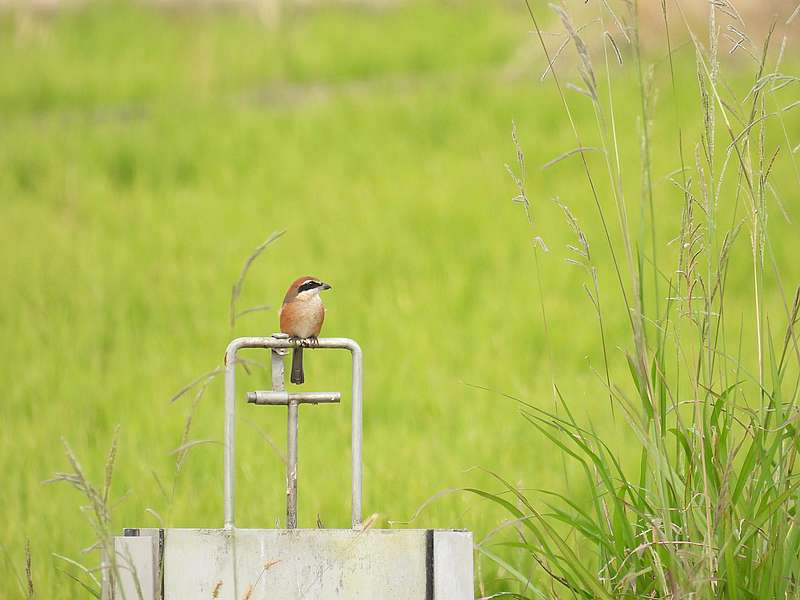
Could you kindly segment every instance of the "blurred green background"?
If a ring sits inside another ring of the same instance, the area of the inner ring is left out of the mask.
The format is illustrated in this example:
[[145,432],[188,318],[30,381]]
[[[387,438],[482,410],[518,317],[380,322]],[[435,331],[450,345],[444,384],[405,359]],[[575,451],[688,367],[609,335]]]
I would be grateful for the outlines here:
[[[545,64],[523,5],[515,2],[435,2],[431,0],[383,6],[286,6],[279,17],[239,6],[150,6],[105,1],[62,10],[7,9],[0,14],[0,322],[0,457],[4,596],[18,596],[14,577],[22,575],[25,538],[31,539],[34,579],[41,598],[77,598],[80,589],[55,569],[70,566],[50,556],[54,551],[93,566],[98,556],[80,554],[94,539],[79,506],[85,501],[67,485],[43,486],[42,480],[69,468],[59,439],[66,439],[97,483],[115,425],[121,425],[119,458],[113,485],[113,526],[158,526],[153,510],[170,527],[222,526],[222,446],[195,446],[176,477],[175,456],[193,395],[168,402],[182,385],[220,364],[227,341],[237,335],[264,335],[277,330],[277,311],[250,313],[229,327],[229,293],[248,254],[274,230],[288,231],[257,260],[248,276],[238,308],[267,303],[277,308],[291,279],[309,273],[331,283],[324,334],[356,338],[365,350],[365,514],[406,521],[426,499],[443,489],[469,485],[493,489],[490,478],[470,467],[488,467],[524,487],[582,493],[568,486],[573,469],[518,415],[513,401],[470,384],[506,392],[543,407],[553,407],[551,384],[555,379],[577,415],[614,438],[625,458],[624,422],[614,422],[598,370],[603,362],[593,310],[581,287],[585,275],[564,261],[573,237],[552,197],[569,204],[586,230],[602,273],[612,373],[625,374],[626,322],[593,207],[577,158],[543,170],[541,165],[576,146],[551,81],[539,82]],[[300,411],[300,526],[347,527],[349,520],[349,404]],[[678,93],[673,95],[663,53],[652,54],[654,83],[662,91],[653,133],[658,246],[669,265],[680,221],[681,195],[665,178],[679,166],[674,136],[677,113],[689,135],[700,127],[693,52],[685,45],[676,50]],[[238,444],[238,525],[267,528],[284,519],[284,464],[266,440],[285,446],[285,420],[281,410],[240,405]],[[624,47],[626,63],[610,67],[621,82],[614,92],[624,166],[631,168],[629,197],[638,198],[639,143],[635,67]],[[502,513],[476,498],[454,493],[430,504],[412,525],[470,528],[480,536],[499,523]],[[311,352],[305,362],[309,390],[349,389],[349,371],[345,354]],[[189,440],[222,440],[222,381],[214,381],[195,408]],[[528,189],[536,217],[531,230],[503,164],[516,161],[510,133],[515,119],[528,165]],[[796,226],[777,216],[772,223],[777,257],[790,283],[799,279]],[[744,312],[750,300],[748,264],[741,261],[729,276],[729,311]],[[774,176],[788,206],[796,202],[797,178],[789,161],[778,165]],[[589,102],[572,93],[578,126],[591,129],[595,121]],[[531,239],[541,235],[551,252],[540,254],[541,289],[537,280]],[[482,572],[489,589],[503,589],[502,572],[488,563]],[[728,81],[741,97],[753,82],[751,71]],[[264,374],[240,378],[240,391],[265,387]],[[593,7],[574,1],[575,18],[589,21]],[[776,307],[781,299],[768,288],[767,303]],[[792,138],[798,119],[788,116]],[[600,158],[588,157],[602,174]]]

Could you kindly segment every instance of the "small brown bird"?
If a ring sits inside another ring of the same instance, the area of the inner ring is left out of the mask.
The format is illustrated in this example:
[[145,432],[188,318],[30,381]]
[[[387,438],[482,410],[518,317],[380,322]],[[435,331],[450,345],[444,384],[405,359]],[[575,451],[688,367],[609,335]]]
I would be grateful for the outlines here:
[[[309,340],[309,345],[313,345],[319,335],[325,316],[325,310],[319,293],[332,287],[314,277],[305,276],[297,279],[290,286],[285,296],[279,315],[281,331],[293,338],[304,340]],[[293,351],[291,378],[291,382],[295,384],[303,384],[304,378],[302,347],[296,347]]]

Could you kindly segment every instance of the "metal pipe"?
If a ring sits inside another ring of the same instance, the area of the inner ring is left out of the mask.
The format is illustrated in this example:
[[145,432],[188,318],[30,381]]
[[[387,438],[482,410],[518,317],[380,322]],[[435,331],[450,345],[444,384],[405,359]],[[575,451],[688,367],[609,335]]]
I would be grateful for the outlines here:
[[298,405],[297,401],[290,400],[288,406],[287,431],[287,498],[286,529],[294,529],[297,527],[297,466],[298,444]]
[[360,347],[354,340],[347,340],[347,347],[350,351],[352,356],[352,380],[351,443],[352,484],[351,495],[351,521],[353,530],[361,526],[362,508],[362,423],[363,355]]
[[235,471],[234,467],[235,459],[235,364],[236,354],[242,346],[242,338],[231,342],[226,350],[225,359],[225,402],[224,411],[225,415],[224,428],[224,525],[226,529],[234,528],[234,503]]
[[[297,493],[296,473],[297,457],[297,437],[296,414],[295,409],[295,420],[294,435],[292,435],[291,418],[291,407],[287,420],[288,425],[287,442],[287,466],[286,483],[287,505],[287,515],[286,526],[288,530],[296,527]],[[285,390],[285,378],[283,357],[287,351],[273,348],[271,351],[272,393],[281,396],[286,395],[288,404],[288,394]],[[289,337],[282,334],[281,339]],[[250,401],[250,393],[248,393],[248,401]],[[273,334],[274,338],[279,334]]]
[[[287,420],[287,446],[286,529],[293,529],[297,528],[297,498],[298,439],[299,419],[299,404],[304,403],[312,404],[327,403],[336,403],[340,401],[341,394],[337,392],[311,392],[291,393],[284,391],[255,391],[246,393],[248,402],[260,405],[287,405],[288,409]],[[275,366],[275,356],[279,354],[280,350],[273,350],[273,377],[277,370]],[[283,387],[283,378],[282,359],[278,358],[281,362],[280,377],[276,381],[280,381],[281,385],[276,387]]]
[[247,393],[247,399],[248,403],[259,405],[287,405],[291,402],[295,402],[303,404],[338,403],[341,398],[341,393],[337,392],[304,392],[296,393],[269,391],[252,391]]
[[[235,365],[237,352],[244,348],[258,348],[287,349],[302,346],[312,346],[309,342],[288,339],[277,333],[275,337],[241,337],[230,342],[225,352],[225,397],[224,486],[224,519],[226,528],[233,528],[235,520],[235,479],[234,475],[235,441]],[[362,481],[362,463],[363,357],[361,349],[357,342],[348,338],[320,338],[312,345],[316,348],[345,349],[350,350],[352,357],[352,403],[351,448],[352,470],[352,527],[357,528],[361,523]],[[273,375],[275,375],[275,357],[273,353]],[[280,382],[283,382],[281,370]],[[273,390],[276,383],[273,379]]]

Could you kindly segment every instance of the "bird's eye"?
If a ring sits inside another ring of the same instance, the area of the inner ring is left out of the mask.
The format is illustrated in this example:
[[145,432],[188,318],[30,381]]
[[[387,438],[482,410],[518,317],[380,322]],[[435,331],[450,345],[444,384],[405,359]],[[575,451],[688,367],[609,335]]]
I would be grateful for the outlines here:
[[322,285],[319,281],[309,280],[300,285],[297,292],[302,292],[314,289]]

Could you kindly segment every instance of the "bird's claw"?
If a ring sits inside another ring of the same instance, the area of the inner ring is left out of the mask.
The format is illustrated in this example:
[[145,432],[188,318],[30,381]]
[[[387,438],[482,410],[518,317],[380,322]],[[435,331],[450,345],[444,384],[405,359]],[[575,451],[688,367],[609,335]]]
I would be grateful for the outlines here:
[[319,341],[318,337],[301,338],[297,336],[292,336],[288,338],[291,343],[296,347],[307,348],[315,348],[319,347]]
[[303,348],[307,347],[307,340],[298,336],[292,336],[288,339],[292,344],[294,348]]

